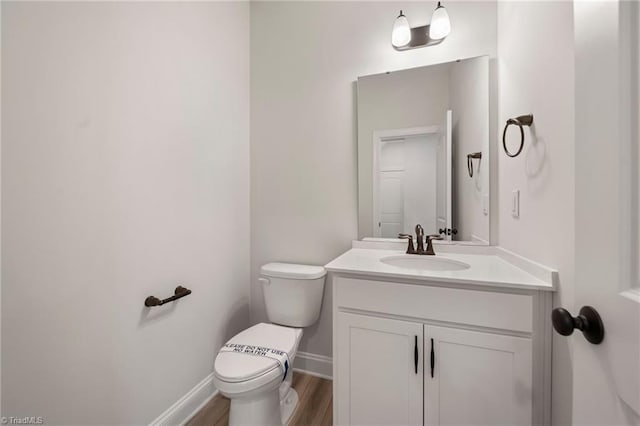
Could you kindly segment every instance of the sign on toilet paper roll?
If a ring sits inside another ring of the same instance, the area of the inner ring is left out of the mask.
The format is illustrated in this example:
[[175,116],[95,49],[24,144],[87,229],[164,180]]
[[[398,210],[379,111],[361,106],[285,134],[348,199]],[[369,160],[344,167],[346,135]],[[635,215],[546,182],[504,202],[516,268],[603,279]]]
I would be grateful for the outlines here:
[[221,349],[220,352],[229,352],[240,353],[250,355],[270,358],[276,360],[280,365],[283,372],[283,381],[286,376],[289,366],[288,354],[286,352],[277,349],[264,347],[247,345],[226,343]]

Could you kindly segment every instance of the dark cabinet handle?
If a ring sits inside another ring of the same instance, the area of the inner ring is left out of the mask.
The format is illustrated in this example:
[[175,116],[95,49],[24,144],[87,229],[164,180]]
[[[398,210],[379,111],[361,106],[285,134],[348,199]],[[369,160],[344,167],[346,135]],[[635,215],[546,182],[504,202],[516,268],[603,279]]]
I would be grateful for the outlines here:
[[592,344],[600,344],[604,338],[604,326],[599,314],[595,309],[589,306],[585,306],[581,308],[577,317],[572,317],[570,313],[564,308],[557,308],[552,311],[552,321],[554,329],[560,334],[564,336],[570,336],[576,328],[582,331],[585,338]]
[[419,356],[418,349],[418,337],[419,336],[415,335],[414,354],[414,358],[415,374],[418,374],[418,360]]
[[435,377],[434,376],[435,359],[434,346],[434,340],[435,339],[431,338],[431,342],[430,361],[430,368],[431,378]]

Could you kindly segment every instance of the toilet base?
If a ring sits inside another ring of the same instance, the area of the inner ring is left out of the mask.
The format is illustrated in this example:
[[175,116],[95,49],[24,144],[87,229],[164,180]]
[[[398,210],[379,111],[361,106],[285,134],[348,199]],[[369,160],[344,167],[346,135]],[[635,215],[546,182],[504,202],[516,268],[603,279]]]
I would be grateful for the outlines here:
[[231,398],[229,414],[229,426],[249,425],[282,426],[279,392],[277,388],[276,389],[260,393],[249,398]]
[[[257,425],[266,426],[286,426],[292,417],[298,404],[299,398],[298,393],[291,386],[293,372],[290,370],[287,375],[286,380],[278,387],[255,392],[246,397],[230,397],[229,426],[235,426]],[[228,397],[231,395],[224,395]]]
[[298,394],[294,388],[289,388],[288,392],[282,400],[281,398],[280,404],[281,420],[283,425],[287,425],[293,414],[297,406],[299,399]]

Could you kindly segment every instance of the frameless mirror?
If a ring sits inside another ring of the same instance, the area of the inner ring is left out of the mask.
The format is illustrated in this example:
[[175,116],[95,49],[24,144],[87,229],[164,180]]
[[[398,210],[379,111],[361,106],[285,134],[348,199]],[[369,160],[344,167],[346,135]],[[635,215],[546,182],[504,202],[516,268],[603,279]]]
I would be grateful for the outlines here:
[[416,223],[422,224],[425,234],[441,234],[444,239],[489,244],[489,58],[485,56],[458,61],[375,75],[360,77],[357,82],[358,129],[359,237],[396,238],[399,233],[413,234]]

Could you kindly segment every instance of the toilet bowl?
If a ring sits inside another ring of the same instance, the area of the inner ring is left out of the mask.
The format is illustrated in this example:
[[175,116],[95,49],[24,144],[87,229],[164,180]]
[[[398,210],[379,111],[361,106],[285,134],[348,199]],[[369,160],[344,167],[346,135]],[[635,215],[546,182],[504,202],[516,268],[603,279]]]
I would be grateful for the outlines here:
[[262,285],[267,315],[271,323],[260,323],[240,332],[229,340],[217,355],[214,368],[214,384],[220,393],[231,400],[229,419],[229,425],[282,425],[287,423],[294,411],[298,401],[298,395],[292,387],[293,364],[304,327],[308,327],[317,321],[321,306],[326,272],[323,267],[282,263],[270,263],[262,267],[259,281]]

